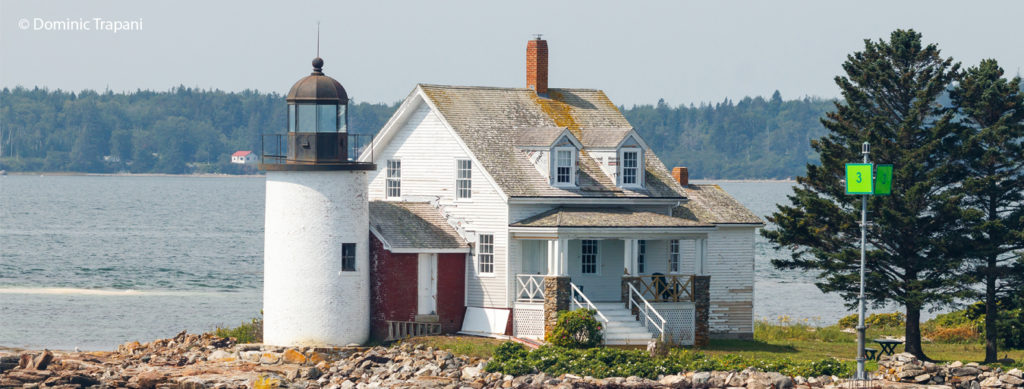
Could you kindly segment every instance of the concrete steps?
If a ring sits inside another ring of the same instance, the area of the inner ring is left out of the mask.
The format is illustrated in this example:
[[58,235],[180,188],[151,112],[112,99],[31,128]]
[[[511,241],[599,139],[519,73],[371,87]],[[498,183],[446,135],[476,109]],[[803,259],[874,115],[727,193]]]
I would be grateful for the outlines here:
[[609,321],[604,327],[604,332],[605,344],[610,345],[646,345],[649,341],[655,337],[636,317],[629,312],[621,302],[602,302],[593,304]]

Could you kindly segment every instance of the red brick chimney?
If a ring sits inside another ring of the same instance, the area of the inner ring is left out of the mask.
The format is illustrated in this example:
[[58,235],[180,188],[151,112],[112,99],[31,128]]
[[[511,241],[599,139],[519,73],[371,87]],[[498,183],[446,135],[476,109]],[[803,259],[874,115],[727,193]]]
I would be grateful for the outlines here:
[[539,35],[536,39],[528,41],[527,50],[526,70],[527,88],[535,90],[539,94],[547,94],[548,90],[548,49],[546,40],[542,40]]
[[673,178],[682,186],[688,186],[688,169],[685,167],[674,167],[672,171]]

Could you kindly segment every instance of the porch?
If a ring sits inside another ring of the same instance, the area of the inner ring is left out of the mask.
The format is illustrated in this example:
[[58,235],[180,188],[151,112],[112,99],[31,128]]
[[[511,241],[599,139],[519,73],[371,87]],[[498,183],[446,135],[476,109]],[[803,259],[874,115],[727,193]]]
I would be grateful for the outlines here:
[[[702,275],[707,261],[707,234],[692,231],[656,234],[638,234],[628,238],[615,238],[601,235],[599,231],[589,231],[587,235],[561,236],[554,239],[542,239],[538,235],[514,234],[512,248],[518,248],[519,267],[513,278],[513,333],[520,337],[542,339],[554,320],[551,311],[584,308],[596,310],[598,319],[605,324],[605,336],[607,344],[645,344],[652,339],[660,339],[671,343],[689,345],[698,343],[699,327],[703,326],[703,334],[707,333],[708,277]],[[560,289],[566,289],[562,294],[568,295],[564,303],[558,302]],[[703,315],[697,303],[703,293]],[[566,284],[564,288],[557,287],[560,279]]]

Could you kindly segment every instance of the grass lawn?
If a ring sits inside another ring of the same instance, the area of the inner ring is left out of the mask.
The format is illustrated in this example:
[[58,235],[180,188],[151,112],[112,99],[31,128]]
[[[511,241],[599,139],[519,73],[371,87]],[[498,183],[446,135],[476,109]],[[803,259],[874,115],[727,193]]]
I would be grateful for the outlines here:
[[[856,346],[855,335],[838,332],[842,335],[829,334],[829,328],[797,329],[787,326],[786,332],[794,332],[788,337],[779,332],[765,331],[764,336],[759,333],[756,340],[712,340],[710,346],[700,351],[711,355],[733,354],[759,359],[787,358],[796,361],[810,361],[833,357],[842,360],[854,360]],[[406,343],[419,344],[447,350],[457,354],[481,358],[490,358],[495,348],[503,341],[495,339],[465,336],[430,336],[406,339]],[[928,356],[938,361],[950,362],[957,360],[965,362],[981,362],[984,358],[984,345],[977,343],[960,344],[948,343],[925,343],[923,347]],[[1016,360],[1019,367],[1024,361],[1024,350],[1000,350],[999,355],[1001,359],[1005,356]],[[881,333],[868,333],[869,347],[879,349],[878,345],[869,341]],[[875,361],[869,361],[866,367],[869,371],[877,369]],[[895,351],[902,352],[904,347],[898,346]],[[831,340],[817,339],[818,335]]]

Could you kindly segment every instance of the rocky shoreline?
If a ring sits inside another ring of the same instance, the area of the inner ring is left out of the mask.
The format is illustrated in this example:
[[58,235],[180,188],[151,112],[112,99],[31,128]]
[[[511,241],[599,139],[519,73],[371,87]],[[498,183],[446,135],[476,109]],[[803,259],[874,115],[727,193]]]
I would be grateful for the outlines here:
[[[237,344],[230,338],[182,333],[175,337],[142,344],[135,342],[125,343],[112,352],[0,352],[0,389],[83,389],[87,388],[172,389],[334,389],[396,387],[479,388],[547,387],[576,388],[616,387],[621,388],[738,388],[763,389],[864,387],[833,376],[809,377],[793,377],[750,369],[738,372],[688,372],[660,377],[656,380],[633,377],[591,378],[566,374],[555,378],[541,373],[515,377],[484,371],[487,360],[455,355],[448,351],[408,344],[392,347],[286,348],[252,344]],[[901,354],[880,363],[879,373],[884,380],[870,381],[870,387],[949,387],[969,389],[1022,388],[1021,371],[1016,369],[1005,372],[975,364],[939,366],[918,361],[908,354]]]

